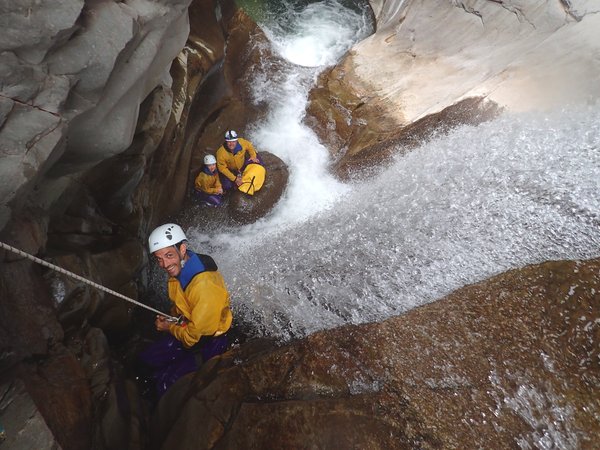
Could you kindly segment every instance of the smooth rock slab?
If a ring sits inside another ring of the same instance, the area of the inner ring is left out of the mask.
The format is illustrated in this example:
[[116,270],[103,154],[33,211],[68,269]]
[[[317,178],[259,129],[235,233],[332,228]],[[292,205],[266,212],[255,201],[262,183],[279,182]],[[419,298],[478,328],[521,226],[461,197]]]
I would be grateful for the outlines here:
[[[480,0],[450,1],[418,0],[398,1],[373,0],[372,4],[377,24],[377,32],[356,44],[341,62],[323,74],[311,93],[306,120],[331,151],[341,176],[347,175],[348,158],[356,159],[363,149],[384,148],[387,141],[397,140],[405,128],[425,119],[439,114],[472,99],[482,99],[498,108],[513,111],[543,110],[560,107],[564,104],[594,102],[600,97],[600,86],[597,82],[600,65],[597,55],[600,50],[600,7],[597,2],[581,1],[538,0],[529,2]],[[472,123],[478,123],[480,113],[474,109]]]

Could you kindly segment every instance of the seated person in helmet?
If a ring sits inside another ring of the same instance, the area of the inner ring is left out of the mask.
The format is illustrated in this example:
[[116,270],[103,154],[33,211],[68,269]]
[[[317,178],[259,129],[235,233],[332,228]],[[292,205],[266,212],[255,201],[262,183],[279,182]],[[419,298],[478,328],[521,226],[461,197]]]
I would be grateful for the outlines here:
[[217,206],[221,205],[223,198],[223,190],[220,180],[219,173],[216,168],[216,158],[212,155],[209,154],[204,157],[204,167],[199,173],[195,180],[195,191],[199,199],[210,206]]
[[168,275],[168,294],[172,304],[171,316],[183,316],[181,321],[177,323],[169,322],[164,316],[156,315],[155,326],[157,331],[165,333],[164,337],[151,345],[140,353],[140,361],[148,368],[152,370],[156,388],[156,393],[160,396],[178,379],[187,373],[197,370],[202,363],[226,350],[228,345],[227,333],[232,323],[232,315],[229,295],[222,275],[218,272],[216,264],[210,256],[195,253],[189,250],[186,237],[180,226],[171,223],[157,227],[149,236],[149,251],[157,263]]
[[247,140],[238,137],[237,133],[233,130],[228,130],[225,134],[225,142],[216,152],[217,165],[223,189],[228,190],[241,185],[242,183],[242,174],[246,166],[250,163],[262,164],[258,155],[252,144]]

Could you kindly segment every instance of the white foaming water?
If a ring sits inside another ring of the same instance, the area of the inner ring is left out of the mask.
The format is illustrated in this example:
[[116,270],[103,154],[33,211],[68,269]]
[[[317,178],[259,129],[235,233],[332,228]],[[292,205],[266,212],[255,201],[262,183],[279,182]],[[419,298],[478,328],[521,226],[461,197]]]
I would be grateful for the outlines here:
[[356,185],[330,209],[278,232],[272,232],[235,252],[226,251],[216,256],[230,288],[237,313],[256,325],[260,332],[285,339],[346,323],[358,323],[379,320],[439,298],[458,288],[512,268],[548,260],[600,257],[600,107],[581,107],[544,116],[505,116],[477,127],[463,127],[430,142],[396,161],[378,176]]
[[[264,123],[256,124],[249,137],[259,147],[280,156],[290,168],[290,181],[286,193],[270,216],[249,227],[208,236],[199,230],[189,232],[193,248],[213,254],[230,288],[236,317],[256,327],[256,333],[287,339],[347,323],[360,323],[383,319],[436,299],[464,285],[478,281],[509,269],[547,260],[599,257],[600,253],[600,107],[582,106],[545,115],[505,116],[478,127],[461,127],[396,160],[391,166],[365,182],[345,187],[327,174],[327,153],[310,130],[301,124],[307,93],[319,69],[288,65],[270,76],[258,73],[254,93],[256,101],[268,101],[272,112]],[[295,47],[301,40],[286,37],[270,29],[268,34],[281,55]],[[350,22],[338,23],[335,18],[330,26],[337,30]],[[355,39],[363,32],[354,27]],[[341,55],[337,42],[333,54]],[[357,15],[355,24],[364,20]]]
[[[328,170],[329,152],[319,141],[313,131],[302,123],[307,103],[308,93],[324,64],[333,64],[356,41],[367,36],[371,31],[366,12],[354,11],[342,6],[335,1],[327,1],[309,5],[297,11],[290,9],[285,18],[285,24],[275,23],[262,26],[275,52],[287,62],[281,63],[267,61],[265,67],[256,68],[252,95],[255,103],[266,102],[271,106],[268,116],[262,123],[250,124],[249,138],[259,151],[266,150],[276,155],[285,162],[289,170],[289,183],[283,196],[269,216],[249,226],[226,232],[208,235],[199,230],[191,233],[200,248],[209,248],[226,256],[238,252],[246,246],[254,247],[257,241],[268,239],[279,230],[306,220],[315,213],[328,209],[349,188],[331,176]],[[296,65],[302,60],[303,66]]]
[[365,16],[342,6],[334,1],[310,4],[304,8],[294,22],[294,31],[291,35],[276,24],[271,27],[266,27],[265,32],[270,39],[276,52],[293,64],[309,67],[316,67],[334,64],[353,42],[357,40],[358,35],[368,28]]

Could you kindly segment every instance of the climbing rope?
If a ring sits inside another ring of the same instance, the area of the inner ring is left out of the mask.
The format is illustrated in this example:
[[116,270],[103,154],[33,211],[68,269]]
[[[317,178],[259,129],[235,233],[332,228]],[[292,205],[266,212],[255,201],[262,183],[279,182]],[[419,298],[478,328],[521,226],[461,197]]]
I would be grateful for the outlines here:
[[108,288],[74,273],[66,270],[60,267],[50,263],[0,241],[0,247],[19,255],[44,266],[50,269],[66,275],[100,290],[127,301],[148,310],[165,317],[168,321],[178,323],[181,318],[174,317],[146,305]]

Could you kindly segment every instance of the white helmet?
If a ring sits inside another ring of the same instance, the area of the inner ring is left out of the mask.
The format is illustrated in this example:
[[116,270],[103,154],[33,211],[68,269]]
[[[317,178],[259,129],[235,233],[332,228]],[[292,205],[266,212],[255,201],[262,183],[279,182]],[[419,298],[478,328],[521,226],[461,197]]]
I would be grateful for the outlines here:
[[225,134],[225,140],[228,141],[237,141],[238,139],[238,134],[233,130],[227,130]]
[[168,223],[155,228],[153,232],[150,235],[148,241],[150,254],[158,250],[171,246],[173,246],[187,239],[182,229],[178,224]]
[[205,165],[216,164],[216,159],[213,155],[209,154],[204,157],[204,163]]

